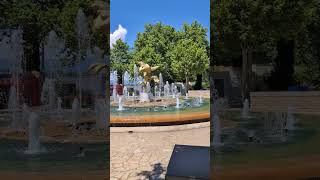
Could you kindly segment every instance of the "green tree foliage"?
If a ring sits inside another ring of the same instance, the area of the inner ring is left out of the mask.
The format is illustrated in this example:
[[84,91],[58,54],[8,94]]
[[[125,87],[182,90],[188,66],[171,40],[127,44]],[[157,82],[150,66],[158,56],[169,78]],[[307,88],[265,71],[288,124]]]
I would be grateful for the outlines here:
[[190,79],[196,75],[199,74],[203,73],[207,68],[209,63],[209,58],[208,58],[206,46],[204,46],[190,39],[182,39],[178,41],[178,42],[174,47],[170,53],[170,58],[172,61],[172,69],[175,74],[179,78],[185,78],[186,80],[186,84],[188,84],[189,80]]
[[[185,39],[189,39],[195,42],[202,47],[206,48],[207,52],[207,56],[209,56],[210,47],[209,44],[206,34],[208,30],[196,21],[195,21],[190,25],[189,25],[185,23],[181,32],[181,38]],[[194,89],[202,89],[202,77],[203,72],[202,72],[198,74],[197,73],[196,83],[194,87],[196,88]]]
[[295,80],[301,84],[305,83],[311,85],[312,85],[318,89],[320,89],[320,30],[319,32],[320,24],[320,4],[317,4],[317,10],[312,22],[308,27],[297,36],[296,41],[296,48],[295,55],[296,59],[295,64]]
[[131,57],[129,50],[129,45],[121,40],[122,39],[118,39],[114,45],[110,52],[111,68],[111,70],[115,70],[119,73],[117,74],[123,74],[124,72],[129,70],[129,68]]
[[[23,31],[23,35],[25,54],[25,59],[27,63],[27,70],[39,70],[40,58],[40,52],[39,50],[50,30],[55,30],[58,34],[60,36],[66,40],[67,47],[71,50],[70,55],[75,54],[77,41],[75,30],[75,19],[79,8],[82,8],[87,16],[88,20],[89,32],[92,37],[91,41],[95,41],[90,45],[97,45],[107,50],[106,42],[106,38],[101,38],[105,41],[97,41],[97,37],[101,37],[101,32],[93,32],[91,28],[94,19],[98,14],[91,5],[93,4],[94,0],[46,0],[42,1],[26,0],[22,1],[16,0],[10,0],[1,2],[2,10],[1,14],[3,18],[0,22],[0,28],[10,28],[14,29],[20,27]],[[108,37],[108,34],[104,33],[104,37]]]
[[[182,50],[183,43],[185,44],[184,40],[193,41],[201,50],[204,49],[205,56],[209,56],[209,44],[206,33],[207,29],[203,27],[196,21],[189,25],[185,23],[181,31],[176,31],[173,27],[159,23],[153,25],[149,24],[145,25],[145,29],[143,33],[138,33],[134,48],[133,57],[133,63],[137,63],[139,61],[143,61],[149,64],[156,65],[160,66],[159,70],[163,75],[165,79],[169,81],[184,80],[186,74],[181,72],[184,70],[178,70],[173,63],[174,63],[178,57],[177,46],[180,46],[180,50]],[[203,73],[203,71],[197,71],[193,69],[194,72],[195,73],[190,74],[189,80],[195,77],[196,73]],[[209,62],[207,62],[206,67]]]
[[165,79],[172,81],[173,79],[173,73],[171,69],[171,62],[169,58],[168,52],[174,45],[177,41],[178,35],[174,28],[170,26],[161,24],[162,23],[156,23],[155,25],[147,24],[145,28],[144,32],[137,34],[137,38],[134,45],[133,62],[134,64],[140,61],[144,61],[146,63],[160,66],[158,71],[162,73]]
[[252,60],[253,53],[259,52],[263,52],[273,59],[276,57],[276,44],[280,39],[290,40],[294,39],[301,30],[309,23],[314,11],[315,1],[293,0],[276,0],[272,1],[254,0],[221,0],[219,1],[215,1],[213,7],[214,18],[213,30],[215,41],[215,51],[218,63],[224,60],[224,58],[229,59],[229,60],[240,55],[242,60],[242,99],[249,98],[251,76],[252,72],[251,67],[253,59]]

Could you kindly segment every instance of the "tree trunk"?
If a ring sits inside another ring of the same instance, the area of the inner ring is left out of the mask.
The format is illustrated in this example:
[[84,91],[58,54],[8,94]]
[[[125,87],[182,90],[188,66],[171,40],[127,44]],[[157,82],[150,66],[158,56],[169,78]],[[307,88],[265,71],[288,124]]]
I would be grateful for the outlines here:
[[31,27],[26,27],[28,28],[24,28],[23,33],[23,40],[25,41],[24,46],[24,50],[25,66],[25,70],[28,71],[40,71],[40,41],[37,33],[36,35],[33,29],[27,29]]
[[189,87],[189,79],[187,74],[186,76],[186,93],[188,93]]
[[198,74],[196,78],[195,90],[201,90],[202,88],[202,74]]
[[241,89],[242,101],[243,103],[245,99],[250,99],[250,81],[252,69],[252,49],[249,47],[244,45],[243,47],[242,45],[242,66],[241,83]]
[[287,90],[290,85],[294,84],[294,80],[293,76],[294,72],[294,41],[292,40],[288,40],[282,39],[278,41],[277,46],[278,55],[275,60],[275,64],[273,72],[269,82],[272,89],[275,90]]

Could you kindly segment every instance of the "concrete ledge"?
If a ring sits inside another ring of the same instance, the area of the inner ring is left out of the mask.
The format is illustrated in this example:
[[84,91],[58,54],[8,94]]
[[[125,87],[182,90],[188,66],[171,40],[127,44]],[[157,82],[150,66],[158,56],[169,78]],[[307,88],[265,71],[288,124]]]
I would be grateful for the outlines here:
[[320,109],[320,91],[280,91],[276,92],[250,92],[251,100],[251,111],[282,111],[287,112],[288,106],[292,106],[292,107],[296,113],[319,113]]
[[175,131],[179,131],[195,129],[202,128],[210,127],[210,122],[204,122],[200,123],[188,124],[182,125],[164,126],[155,126],[137,127],[110,127],[110,133],[126,133],[130,132],[143,133],[162,132]]

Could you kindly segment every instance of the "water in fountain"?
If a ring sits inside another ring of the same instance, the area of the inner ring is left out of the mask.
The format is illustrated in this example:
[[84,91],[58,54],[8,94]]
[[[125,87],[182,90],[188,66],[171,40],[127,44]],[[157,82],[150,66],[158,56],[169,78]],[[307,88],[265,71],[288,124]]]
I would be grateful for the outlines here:
[[162,74],[161,72],[159,75],[159,98],[161,95],[162,89],[164,85],[163,83],[163,79]]
[[122,101],[123,96],[119,96],[118,101],[118,111],[123,111],[124,110],[123,106]]
[[117,99],[117,94],[116,90],[117,82],[117,71],[113,71],[110,75],[110,82],[113,87],[112,96],[113,101],[116,101]]
[[185,86],[183,85],[185,84],[182,84],[182,88],[184,92],[185,96],[185,99],[188,100],[189,99],[189,95]]
[[[159,92],[158,93],[158,88],[157,84],[154,88],[154,96],[156,97],[157,96]],[[159,95],[159,97],[160,97],[160,96]]]
[[54,80],[50,78],[46,78],[44,83],[43,86],[41,94],[41,100],[42,104],[47,105],[50,110],[51,110],[55,109],[56,105],[56,98],[55,85]]
[[170,92],[170,86],[168,81],[166,81],[166,84],[164,86],[164,96],[167,98],[169,98]]
[[295,129],[294,125],[295,123],[295,119],[293,115],[293,108],[292,106],[288,106],[287,115],[286,121],[286,125],[285,129],[289,130],[293,130]]
[[12,116],[11,124],[11,128],[17,129],[19,126],[19,115],[18,117],[19,110],[19,106],[17,96],[17,91],[15,87],[16,86],[11,86],[10,91],[9,99],[8,104],[8,109]]
[[199,99],[199,103],[202,104],[203,104],[203,99],[202,94],[200,94]]
[[174,93],[175,84],[173,83],[172,82],[170,87],[172,98],[175,98],[175,91]]
[[179,97],[180,96],[176,95],[176,108],[179,109],[180,108],[180,104]]
[[146,87],[146,93],[150,94],[151,92],[151,87],[149,82],[147,82]]
[[[87,19],[82,9],[80,8],[78,11],[75,22],[76,22],[76,27],[78,46],[77,63],[80,63],[82,58],[81,57],[81,51],[82,49],[86,49],[85,45],[89,43],[86,42],[88,41],[89,33],[87,25]],[[82,79],[81,68],[79,64],[78,67],[78,77],[79,95],[79,102],[81,108],[82,106]]]
[[212,124],[213,122],[213,146],[215,147],[220,146],[222,145],[221,136],[222,130],[221,132],[221,127],[220,120],[217,114],[214,114],[213,117],[212,122],[213,120]]
[[20,123],[25,127],[26,127],[28,120],[29,115],[31,114],[31,110],[30,109],[26,103],[25,102],[22,106],[22,118],[23,122]]
[[108,125],[108,115],[106,110],[107,106],[107,105],[104,99],[96,99],[95,102],[96,121],[97,128],[102,129],[106,128]]
[[117,71],[112,71],[110,74],[110,83],[111,85],[115,85],[117,82]]
[[138,79],[139,74],[138,69],[138,68],[135,64],[134,66],[134,95],[137,94]]
[[80,104],[78,98],[74,98],[74,100],[72,104],[72,123],[75,124],[80,120],[80,112],[81,114]]
[[244,104],[243,102],[243,107],[241,117],[243,118],[247,118],[249,113],[249,103],[248,99],[245,99]]
[[39,153],[41,149],[40,148],[40,124],[39,117],[36,113],[32,112],[31,112],[28,118],[29,125],[28,132],[28,148],[26,152],[28,154],[35,154]]
[[128,90],[127,86],[124,86],[123,90],[123,94],[124,98],[125,98],[129,96],[128,91]]
[[141,90],[139,98],[140,102],[150,102],[149,94],[145,91],[149,91],[147,90],[149,89],[146,90],[143,88],[142,87],[142,92]]
[[20,27],[16,30],[12,31],[9,42],[10,50],[10,54],[9,52],[10,58],[10,65],[9,70],[10,68],[10,73],[12,76],[12,80],[11,84],[9,97],[8,102],[8,109],[11,114],[12,118],[11,124],[11,128],[18,129],[20,125],[19,122],[19,114],[20,110],[19,101],[19,96],[20,92],[19,85],[19,77],[23,70],[22,71],[23,52],[24,54],[23,41],[22,34],[24,33]]
[[175,84],[174,89],[174,93],[176,96],[179,92],[177,86]]
[[61,120],[63,117],[62,103],[62,99],[59,97],[57,99],[57,117]]
[[113,87],[112,97],[113,101],[116,101],[117,99],[117,95],[116,88],[117,84],[114,84]]
[[131,78],[130,75],[126,70],[123,76],[123,85],[126,86],[130,84],[130,82]]
[[49,75],[50,78],[56,78],[56,76],[60,73],[56,73],[60,70],[62,64],[61,63],[60,58],[63,57],[64,53],[62,53],[62,51],[65,47],[64,42],[61,40],[59,38],[55,32],[56,31],[50,31],[48,36],[47,38],[47,42],[44,47],[44,63],[46,68],[41,70],[46,73],[45,74],[45,75]]

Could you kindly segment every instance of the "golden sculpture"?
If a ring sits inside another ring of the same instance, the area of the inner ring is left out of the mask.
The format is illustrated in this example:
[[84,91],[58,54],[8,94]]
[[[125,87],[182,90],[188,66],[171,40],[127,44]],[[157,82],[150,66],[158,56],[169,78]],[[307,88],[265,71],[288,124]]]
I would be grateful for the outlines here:
[[158,69],[160,67],[158,66],[151,67],[150,65],[143,62],[139,62],[138,64],[140,65],[139,70],[140,73],[143,73],[144,83],[143,81],[144,85],[146,85],[148,81],[149,83],[153,80],[155,83],[159,83],[159,78],[156,76],[152,76],[152,72]]

